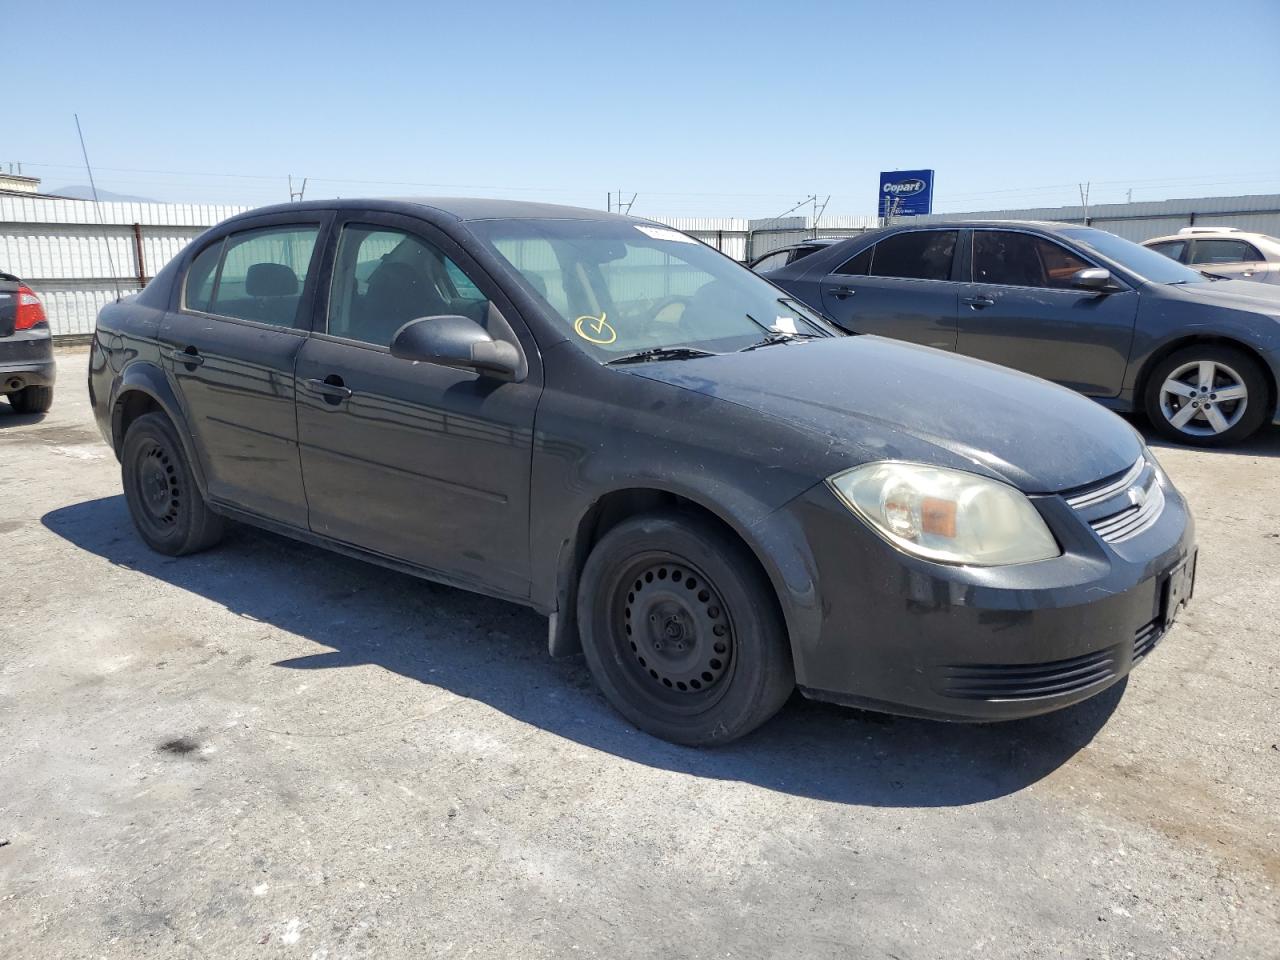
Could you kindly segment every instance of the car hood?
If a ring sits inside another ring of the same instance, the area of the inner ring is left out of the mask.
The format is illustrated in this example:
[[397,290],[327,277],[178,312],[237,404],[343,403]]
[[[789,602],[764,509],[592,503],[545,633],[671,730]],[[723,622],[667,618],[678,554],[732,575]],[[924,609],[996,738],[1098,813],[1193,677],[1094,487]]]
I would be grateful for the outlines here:
[[822,468],[831,472],[875,459],[902,459],[968,470],[1008,482],[1027,493],[1055,492],[1089,484],[1129,468],[1143,449],[1137,433],[1125,421],[1077,393],[1010,369],[928,348],[872,336],[854,336],[778,345],[747,352],[680,361],[657,362],[628,368],[629,372],[751,409],[800,428],[822,445]]
[[1175,291],[1177,295],[1196,302],[1233,309],[1263,313],[1272,318],[1280,316],[1280,287],[1271,284],[1232,279],[1200,283],[1166,285],[1165,289]]

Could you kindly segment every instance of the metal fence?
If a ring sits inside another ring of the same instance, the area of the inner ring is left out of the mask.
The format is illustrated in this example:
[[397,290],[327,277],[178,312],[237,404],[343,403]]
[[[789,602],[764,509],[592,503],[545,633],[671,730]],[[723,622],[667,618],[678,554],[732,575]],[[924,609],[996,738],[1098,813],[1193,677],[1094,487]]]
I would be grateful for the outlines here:
[[[245,206],[145,203],[105,203],[0,193],[0,269],[20,276],[42,297],[54,334],[61,337],[91,334],[98,310],[118,295],[136,292],[193,238],[221,220],[251,208]],[[1280,235],[1280,194],[1102,205],[997,211],[912,218],[913,222],[926,223],[960,219],[1012,219],[1087,223],[1135,241],[1177,231],[1182,226],[1232,225],[1246,230]],[[818,223],[798,216],[772,219],[660,217],[650,218],[687,232],[737,260],[747,262],[773,250],[814,237],[852,236],[879,226],[876,216],[826,216]]]

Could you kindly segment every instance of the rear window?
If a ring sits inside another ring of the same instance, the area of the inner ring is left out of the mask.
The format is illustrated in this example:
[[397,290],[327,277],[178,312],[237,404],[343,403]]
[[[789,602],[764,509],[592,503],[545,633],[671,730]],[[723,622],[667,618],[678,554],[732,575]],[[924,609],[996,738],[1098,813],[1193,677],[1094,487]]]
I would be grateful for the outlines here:
[[299,326],[298,312],[304,284],[310,268],[319,231],[319,225],[281,225],[233,234],[199,253],[189,268],[184,287],[184,307],[227,317],[286,327]]
[[[888,237],[871,247],[869,268],[861,271],[865,274],[878,277],[933,280],[950,280],[958,232],[949,231],[912,231]],[[850,269],[841,268],[838,272],[856,274],[861,266],[857,256],[846,264]]]

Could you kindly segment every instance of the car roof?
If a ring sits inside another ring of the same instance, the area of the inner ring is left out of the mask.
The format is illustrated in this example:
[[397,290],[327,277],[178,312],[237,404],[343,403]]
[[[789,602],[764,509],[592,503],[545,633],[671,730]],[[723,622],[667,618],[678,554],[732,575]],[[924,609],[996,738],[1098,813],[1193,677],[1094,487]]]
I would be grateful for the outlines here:
[[1205,228],[1198,228],[1196,233],[1186,233],[1181,231],[1177,234],[1155,237],[1142,241],[1143,245],[1157,242],[1178,241],[1186,241],[1192,239],[1231,239],[1274,244],[1280,241],[1267,234],[1243,231],[1238,228],[1223,228],[1219,229]]
[[375,198],[349,198],[283,203],[255,209],[239,215],[235,218],[315,210],[374,210],[390,212],[407,212],[416,206],[460,221],[499,219],[541,219],[612,220],[637,223],[649,223],[653,221],[593,209],[530,201],[464,197],[379,197]]

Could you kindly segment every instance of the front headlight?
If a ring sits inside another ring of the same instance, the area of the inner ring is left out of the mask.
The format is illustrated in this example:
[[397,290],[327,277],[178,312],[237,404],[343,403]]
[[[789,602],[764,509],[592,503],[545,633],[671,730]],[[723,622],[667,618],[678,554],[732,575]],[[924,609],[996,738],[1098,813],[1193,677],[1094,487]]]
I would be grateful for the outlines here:
[[871,524],[874,529],[901,550],[936,562],[989,566],[1030,562],[1059,556],[1062,550],[1027,497],[1011,486],[970,473],[920,464],[886,461],[866,464],[829,477],[827,483],[848,507]]

